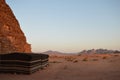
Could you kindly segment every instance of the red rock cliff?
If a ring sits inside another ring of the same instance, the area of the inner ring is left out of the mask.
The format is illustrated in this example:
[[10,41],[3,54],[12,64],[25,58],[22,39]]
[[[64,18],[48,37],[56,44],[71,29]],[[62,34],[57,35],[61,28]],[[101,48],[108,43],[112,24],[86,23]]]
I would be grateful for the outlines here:
[[20,27],[20,26],[17,20],[9,6],[6,4],[5,0],[0,0],[0,54],[2,54],[14,52],[22,52],[26,53],[31,52],[31,45],[26,42],[26,38]]

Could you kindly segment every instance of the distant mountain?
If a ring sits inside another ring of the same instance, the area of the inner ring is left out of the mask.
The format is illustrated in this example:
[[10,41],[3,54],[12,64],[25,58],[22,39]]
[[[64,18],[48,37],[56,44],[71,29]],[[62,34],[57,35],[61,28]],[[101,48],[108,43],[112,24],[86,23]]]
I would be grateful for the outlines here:
[[62,52],[49,50],[50,51],[43,52],[43,54],[47,54],[51,56],[62,56],[73,55],[77,55],[77,53],[64,53]]
[[120,51],[116,50],[112,50],[102,49],[93,49],[89,50],[84,50],[78,53],[81,54],[99,54],[112,53],[120,53]]
[[108,53],[106,54],[115,53],[120,53],[120,51],[116,50],[112,50],[102,49],[92,49],[88,50],[84,50],[78,53],[65,53],[57,51],[53,51],[51,50],[44,52],[41,53],[46,54],[47,54],[51,56],[64,56],[71,55],[84,54],[104,54]]
[[43,54],[47,54],[51,56],[53,55],[56,56],[62,56],[69,55],[69,53],[61,53],[63,52],[49,50],[50,51],[43,52]]
[[64,54],[61,52],[56,51],[55,51],[50,50],[42,53],[46,54]]

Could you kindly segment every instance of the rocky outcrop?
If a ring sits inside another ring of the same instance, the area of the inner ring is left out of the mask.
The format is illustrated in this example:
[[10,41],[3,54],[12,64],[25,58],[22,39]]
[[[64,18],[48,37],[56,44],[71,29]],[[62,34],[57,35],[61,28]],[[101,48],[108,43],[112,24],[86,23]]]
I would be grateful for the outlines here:
[[114,50],[102,49],[92,49],[90,50],[84,50],[79,53],[80,54],[104,54],[108,53],[109,54],[116,53],[120,53],[120,51],[118,50]]
[[26,38],[20,27],[20,26],[17,20],[9,6],[6,4],[5,0],[0,0],[0,54],[10,53],[17,52],[23,52],[21,53],[25,52],[23,53],[31,52],[31,45],[26,42]]

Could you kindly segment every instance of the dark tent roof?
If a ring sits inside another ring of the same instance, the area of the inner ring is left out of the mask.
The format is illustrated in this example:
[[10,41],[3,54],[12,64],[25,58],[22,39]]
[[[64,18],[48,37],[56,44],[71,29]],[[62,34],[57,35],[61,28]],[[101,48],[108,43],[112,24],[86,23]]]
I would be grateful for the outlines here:
[[31,61],[35,60],[44,59],[50,57],[46,54],[42,54],[30,53],[11,53],[9,54],[0,54],[0,60],[22,60]]

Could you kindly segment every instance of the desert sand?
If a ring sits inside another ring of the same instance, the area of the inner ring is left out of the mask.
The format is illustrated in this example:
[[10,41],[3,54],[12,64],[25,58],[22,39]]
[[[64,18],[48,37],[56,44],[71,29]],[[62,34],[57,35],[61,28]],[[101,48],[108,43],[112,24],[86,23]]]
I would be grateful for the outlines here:
[[49,66],[30,75],[18,74],[14,74],[6,73],[8,74],[1,73],[0,76],[0,80],[120,80],[120,54],[93,54],[89,55],[84,55],[76,56],[78,55],[56,56],[50,56],[49,61]]

